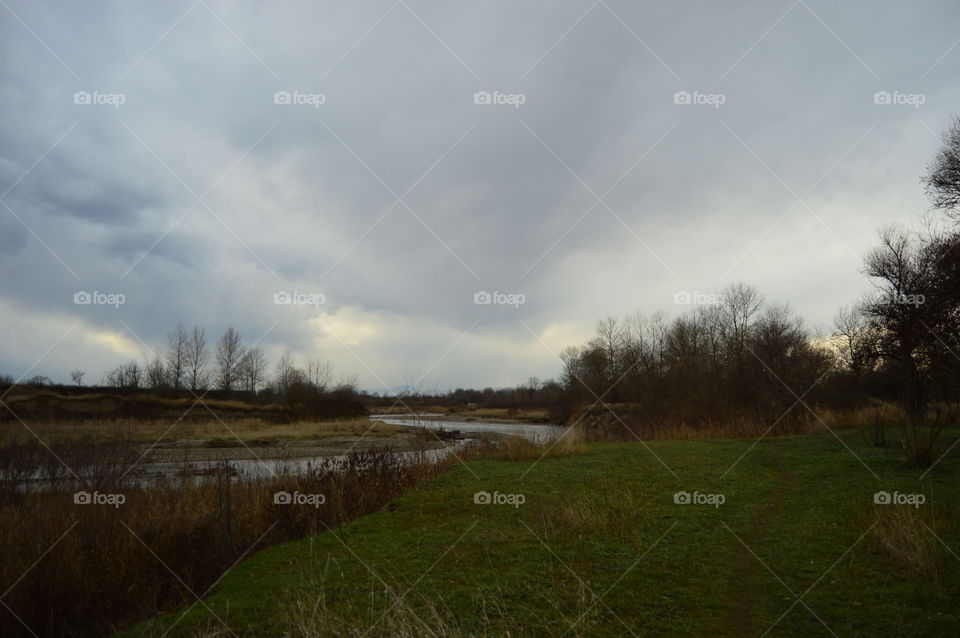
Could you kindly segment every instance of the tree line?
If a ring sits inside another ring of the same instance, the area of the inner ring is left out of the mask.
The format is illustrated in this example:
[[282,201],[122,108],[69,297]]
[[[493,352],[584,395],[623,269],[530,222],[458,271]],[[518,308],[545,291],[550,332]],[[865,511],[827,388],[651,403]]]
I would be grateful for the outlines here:
[[954,120],[923,180],[935,214],[926,216],[919,231],[892,225],[880,230],[880,242],[864,258],[863,271],[873,288],[855,303],[839,311],[831,334],[816,335],[788,306],[768,303],[757,289],[742,283],[731,284],[718,297],[716,304],[701,306],[670,320],[663,313],[604,319],[588,344],[564,350],[561,403],[570,411],[595,403],[629,403],[639,421],[651,424],[676,422],[694,426],[740,419],[783,427],[815,417],[813,407],[850,407],[881,399],[898,402],[906,416],[898,442],[911,463],[921,466],[933,464],[935,444],[945,424],[955,419],[960,385],[960,230],[960,119]]
[[271,369],[268,357],[262,349],[255,345],[245,346],[239,332],[230,325],[212,346],[208,343],[205,328],[196,325],[189,329],[181,322],[167,336],[165,349],[158,347],[144,357],[144,361],[131,360],[107,372],[103,379],[103,386],[132,390],[145,389],[178,395],[185,392],[196,394],[210,390],[226,393],[264,394],[286,396],[295,390],[307,387],[320,394],[336,391],[355,391],[356,381],[351,379],[334,380],[333,368],[329,362],[316,357],[309,359],[304,367],[300,367],[289,350],[282,354]]

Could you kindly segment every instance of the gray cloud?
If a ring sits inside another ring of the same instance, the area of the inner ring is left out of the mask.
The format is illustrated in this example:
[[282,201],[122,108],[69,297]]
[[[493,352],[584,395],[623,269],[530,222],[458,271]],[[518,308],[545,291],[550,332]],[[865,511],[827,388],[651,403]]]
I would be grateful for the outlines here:
[[[322,354],[372,388],[417,376],[470,328],[437,368],[441,385],[493,385],[554,374],[559,367],[551,351],[585,336],[599,316],[662,308],[673,312],[676,290],[714,291],[733,279],[748,280],[821,325],[865,287],[858,260],[884,222],[914,219],[927,205],[917,181],[960,97],[950,80],[957,9],[950,2],[894,3],[641,3],[562,2],[457,4],[432,2],[342,4],[110,3],[49,8],[21,1],[9,5],[53,53],[8,12],[0,23],[0,193],[48,249],[0,206],[0,265],[20,275],[0,282],[0,298],[18,313],[49,322],[23,343],[36,344],[77,318],[82,328],[61,342],[45,373],[65,379],[71,355],[104,366],[129,354],[89,335],[102,331],[157,344],[177,321],[205,324],[213,334],[232,322],[251,340],[268,330],[264,347]],[[73,306],[76,290],[120,290],[129,301],[113,311]],[[279,290],[322,292],[328,301],[319,309],[273,305]],[[527,302],[518,308],[473,304],[473,294],[482,290],[524,294]],[[22,345],[0,347],[0,357],[15,375],[39,355]],[[523,95],[522,106],[473,103],[477,91]],[[877,91],[924,97],[922,106],[874,104]],[[123,105],[73,103],[78,91],[123,97]],[[274,103],[279,91],[324,97],[321,105]],[[722,94],[723,105],[674,103],[678,91],[706,101]]]

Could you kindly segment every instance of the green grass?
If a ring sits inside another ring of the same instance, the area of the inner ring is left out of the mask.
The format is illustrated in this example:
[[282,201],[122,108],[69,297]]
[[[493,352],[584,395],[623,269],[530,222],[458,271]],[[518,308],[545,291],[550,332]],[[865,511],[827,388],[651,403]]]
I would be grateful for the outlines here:
[[[176,621],[170,636],[226,635],[219,616],[240,636],[415,635],[608,636],[760,636],[858,636],[960,636],[960,540],[960,460],[948,457],[922,481],[919,471],[906,468],[893,450],[866,447],[855,431],[840,434],[856,456],[828,433],[761,441],[718,440],[589,445],[586,454],[534,461],[474,460],[412,490],[389,507],[320,536],[263,550],[231,570],[201,605],[161,616],[124,635],[160,636]],[[900,543],[900,528],[881,523],[894,511],[906,514],[902,536],[918,529],[924,552],[895,554],[883,540]],[[928,502],[919,508],[873,504],[877,490],[925,493]],[[719,507],[674,504],[677,490],[724,494],[726,502]],[[478,491],[524,494],[521,507],[475,504],[473,494]]]

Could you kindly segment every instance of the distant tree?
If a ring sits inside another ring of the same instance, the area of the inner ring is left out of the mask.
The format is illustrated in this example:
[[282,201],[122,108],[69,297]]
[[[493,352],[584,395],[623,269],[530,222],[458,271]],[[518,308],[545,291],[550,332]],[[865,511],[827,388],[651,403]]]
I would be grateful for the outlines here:
[[322,393],[326,392],[331,381],[333,370],[330,363],[319,358],[315,357],[308,362],[306,373],[307,381],[314,387],[317,392]]
[[306,376],[301,370],[296,367],[295,361],[293,356],[289,350],[285,350],[277,362],[275,367],[274,386],[277,393],[284,396],[288,395],[292,387],[297,384],[306,382]]
[[167,337],[166,366],[168,379],[175,393],[179,393],[184,381],[188,365],[188,354],[190,343],[190,337],[181,321]]
[[207,387],[207,367],[209,360],[209,353],[206,342],[205,331],[202,327],[194,325],[187,344],[185,362],[185,370],[186,384],[193,394]]
[[146,358],[145,368],[147,385],[153,390],[160,390],[169,387],[168,379],[169,379],[168,371],[164,363],[164,358],[161,352],[160,348],[156,348],[152,354]]
[[74,369],[76,370],[71,371],[70,376],[75,385],[79,387],[83,385],[83,378],[85,375],[85,371],[78,369]]
[[137,361],[132,361],[125,364],[122,364],[110,371],[105,375],[104,384],[113,387],[117,388],[140,389],[143,376],[142,370]]
[[238,368],[238,374],[239,380],[247,391],[251,393],[256,393],[264,383],[267,365],[267,357],[259,347],[254,347],[247,350],[241,358]]
[[240,334],[230,325],[217,343],[215,355],[217,364],[216,378],[219,389],[226,391],[232,390],[237,383],[239,366],[243,351]]

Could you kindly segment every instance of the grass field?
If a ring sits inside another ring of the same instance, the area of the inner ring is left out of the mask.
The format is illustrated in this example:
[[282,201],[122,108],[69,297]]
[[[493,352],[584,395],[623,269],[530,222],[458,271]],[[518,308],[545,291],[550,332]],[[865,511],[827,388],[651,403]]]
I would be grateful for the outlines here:
[[[382,510],[315,537],[265,549],[229,571],[203,603],[159,617],[124,636],[230,636],[223,623],[239,636],[695,636],[960,636],[960,505],[960,460],[950,455],[925,477],[905,467],[893,449],[867,447],[858,431],[841,431],[842,444],[829,433],[764,440],[756,445],[746,440],[669,441],[589,444],[585,453],[534,460],[476,459],[414,488]],[[874,503],[876,492],[925,495],[920,506]],[[499,493],[503,504],[475,504],[475,492]],[[678,490],[708,504],[676,504]]]

